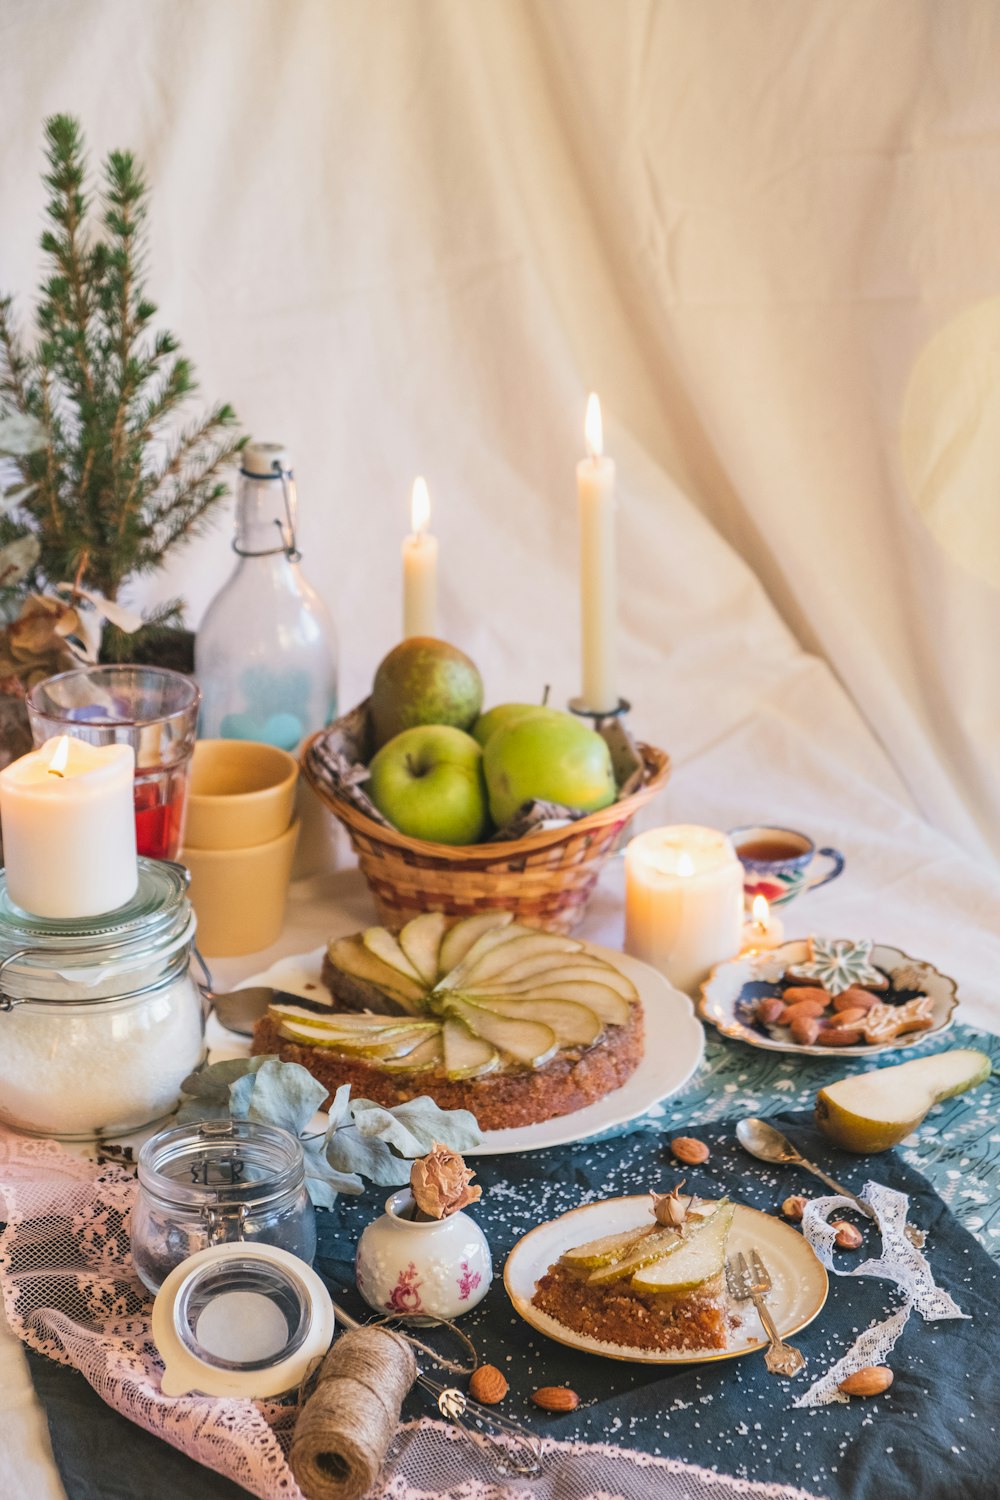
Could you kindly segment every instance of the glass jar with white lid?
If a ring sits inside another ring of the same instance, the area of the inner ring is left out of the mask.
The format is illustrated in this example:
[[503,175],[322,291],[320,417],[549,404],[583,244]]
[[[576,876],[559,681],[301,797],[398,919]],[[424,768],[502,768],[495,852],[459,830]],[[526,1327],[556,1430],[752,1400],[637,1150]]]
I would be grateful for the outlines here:
[[187,871],[172,863],[140,858],[137,893],[125,906],[97,918],[48,920],[23,912],[9,900],[4,873],[0,872],[0,1120],[22,1131],[67,1139],[120,1135],[162,1119],[176,1108],[182,1081],[204,1058],[204,1002],[190,969],[196,921],[187,897]]

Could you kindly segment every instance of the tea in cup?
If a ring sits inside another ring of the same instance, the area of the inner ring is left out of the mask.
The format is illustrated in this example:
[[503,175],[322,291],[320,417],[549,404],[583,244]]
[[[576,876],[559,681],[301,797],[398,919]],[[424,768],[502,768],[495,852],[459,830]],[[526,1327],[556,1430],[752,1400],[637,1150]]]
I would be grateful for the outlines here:
[[[755,896],[764,896],[771,907],[787,904],[804,891],[818,888],[840,875],[846,861],[837,849],[825,847],[817,851],[813,841],[800,832],[776,826],[749,825],[730,830],[728,835],[744,868],[744,888],[745,904],[749,909]],[[817,858],[832,861],[830,869],[811,872]]]

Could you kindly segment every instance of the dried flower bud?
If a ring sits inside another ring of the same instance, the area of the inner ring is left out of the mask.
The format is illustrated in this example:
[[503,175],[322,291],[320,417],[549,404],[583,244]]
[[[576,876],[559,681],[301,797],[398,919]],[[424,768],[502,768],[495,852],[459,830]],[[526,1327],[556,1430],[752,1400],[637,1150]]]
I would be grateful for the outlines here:
[[652,1200],[654,1217],[658,1224],[677,1229],[683,1234],[687,1217],[697,1200],[693,1196],[683,1201],[679,1196],[685,1180],[681,1180],[670,1193],[661,1194],[651,1191],[650,1195]]
[[802,1221],[805,1207],[808,1201],[803,1195],[794,1195],[786,1198],[782,1203],[781,1210],[783,1216],[792,1221]]
[[442,1219],[481,1199],[482,1191],[479,1186],[469,1186],[475,1173],[467,1167],[461,1155],[436,1142],[431,1153],[413,1163],[410,1176],[410,1185],[417,1208],[430,1218]]

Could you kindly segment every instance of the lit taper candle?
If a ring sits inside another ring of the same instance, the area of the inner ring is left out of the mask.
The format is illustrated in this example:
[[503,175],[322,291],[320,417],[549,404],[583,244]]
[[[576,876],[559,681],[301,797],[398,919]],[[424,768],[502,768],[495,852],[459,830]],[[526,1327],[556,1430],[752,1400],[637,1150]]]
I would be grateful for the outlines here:
[[418,476],[413,483],[411,502],[411,534],[404,539],[402,550],[403,566],[403,637],[434,636],[437,630],[437,572],[438,540],[429,532],[430,512],[430,498],[425,480]]
[[617,708],[617,606],[615,524],[615,466],[613,460],[604,455],[601,410],[597,395],[592,393],[587,402],[585,434],[588,457],[579,462],[576,469],[579,511],[582,684],[583,706],[594,713],[608,713]]

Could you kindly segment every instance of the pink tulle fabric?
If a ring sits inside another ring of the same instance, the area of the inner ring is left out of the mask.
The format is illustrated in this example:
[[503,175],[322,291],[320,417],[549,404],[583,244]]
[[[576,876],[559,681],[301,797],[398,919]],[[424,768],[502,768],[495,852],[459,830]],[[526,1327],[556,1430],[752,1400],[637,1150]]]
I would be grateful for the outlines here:
[[[0,1279],[7,1318],[15,1334],[31,1349],[80,1371],[104,1401],[135,1423],[264,1500],[305,1500],[285,1460],[296,1416],[294,1405],[197,1397],[167,1398],[160,1391],[161,1364],[150,1334],[151,1299],[131,1269],[128,1222],[137,1184],[130,1172],[116,1165],[99,1166],[68,1154],[52,1142],[21,1136],[0,1127],[0,1191],[7,1225],[0,1236]],[[750,1495],[775,1500],[805,1500],[803,1491],[726,1477],[694,1466],[601,1445],[547,1443],[543,1477],[533,1482],[493,1478],[479,1450],[451,1425],[425,1419],[402,1426],[371,1500],[580,1500],[645,1500],[653,1493],[665,1500],[729,1500]]]

